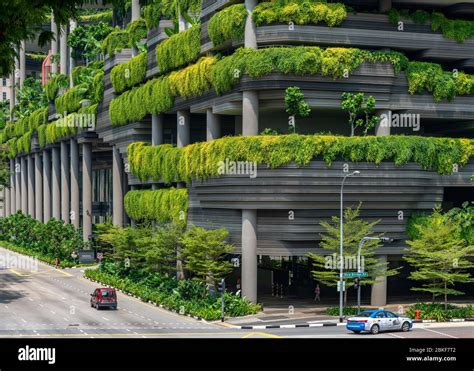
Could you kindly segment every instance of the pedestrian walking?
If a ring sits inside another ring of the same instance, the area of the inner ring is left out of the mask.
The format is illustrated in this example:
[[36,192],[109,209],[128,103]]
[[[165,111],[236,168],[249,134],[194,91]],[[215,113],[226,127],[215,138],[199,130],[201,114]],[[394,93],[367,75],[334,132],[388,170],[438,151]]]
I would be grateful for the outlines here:
[[320,289],[319,284],[317,284],[314,291],[315,295],[314,301],[316,301],[320,302]]

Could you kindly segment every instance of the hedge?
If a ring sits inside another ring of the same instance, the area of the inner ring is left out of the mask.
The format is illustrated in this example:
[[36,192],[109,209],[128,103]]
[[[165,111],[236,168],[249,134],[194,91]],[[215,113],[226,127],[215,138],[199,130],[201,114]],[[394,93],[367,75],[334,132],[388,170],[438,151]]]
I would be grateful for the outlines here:
[[161,223],[166,223],[173,222],[178,225],[186,226],[188,204],[187,189],[181,189],[169,188],[171,189],[149,190],[137,190],[129,191],[125,196],[124,201],[125,209],[130,218],[136,221],[158,221]]
[[134,86],[139,84],[144,81],[146,77],[147,65],[147,52],[142,52],[125,63],[123,63],[112,68],[110,75],[111,82],[115,92],[120,93]]
[[290,1],[281,1],[261,2],[255,7],[252,14],[253,20],[257,26],[274,23],[288,23],[292,22],[296,24],[317,24],[321,22],[325,23],[330,27],[341,24],[347,18],[347,11],[343,3],[338,3],[330,4],[321,1],[317,2],[310,0],[294,0]]
[[55,99],[56,112],[62,115],[67,113],[75,112],[81,108],[81,101],[87,97],[89,86],[85,83],[74,86],[63,94],[59,96]]
[[403,10],[391,9],[389,13],[389,20],[396,25],[400,20],[401,17],[409,18],[416,23],[420,24],[424,24],[427,22],[431,22],[432,31],[436,31],[440,30],[444,37],[454,40],[461,43],[470,38],[474,37],[474,21],[458,19],[453,20],[446,18],[445,14],[433,11],[431,14],[422,10],[418,10],[414,12],[410,12],[409,10]]
[[237,4],[228,7],[223,10],[218,12],[209,20],[208,27],[208,34],[215,47],[229,40],[240,41],[244,39],[245,25],[248,13],[245,4]]
[[199,24],[172,36],[156,46],[156,59],[159,72],[163,74],[171,70],[185,65],[194,61],[199,57],[200,49],[200,40],[201,28]]
[[145,21],[143,18],[139,18],[129,23],[126,29],[120,29],[117,25],[116,30],[112,32],[103,40],[101,45],[102,53],[107,55],[112,56],[117,52],[122,50],[133,46],[142,39],[147,37],[147,29]]
[[131,143],[128,148],[128,156],[131,173],[143,181],[151,179],[168,183],[179,181],[189,181],[193,178],[203,179],[219,175],[219,162],[228,159],[232,161],[249,161],[272,168],[277,168],[294,162],[299,166],[306,166],[313,160],[319,158],[325,161],[328,166],[339,157],[345,161],[374,163],[378,165],[383,161],[392,161],[398,166],[411,162],[417,163],[425,170],[436,171],[441,174],[451,174],[455,165],[464,165],[474,154],[474,140],[470,139],[441,138],[416,136],[352,137],[290,134],[292,135],[233,137],[221,138],[211,142],[198,142],[179,149],[168,144],[156,146],[150,146],[142,142]]

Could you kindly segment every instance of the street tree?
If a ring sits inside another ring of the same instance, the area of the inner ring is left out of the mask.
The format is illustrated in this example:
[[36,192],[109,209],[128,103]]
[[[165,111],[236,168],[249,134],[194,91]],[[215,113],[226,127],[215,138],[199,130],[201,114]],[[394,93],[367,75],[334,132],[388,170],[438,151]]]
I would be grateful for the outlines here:
[[454,219],[441,213],[440,209],[435,209],[429,220],[414,226],[418,229],[418,238],[406,241],[409,247],[404,258],[414,269],[410,274],[409,279],[422,282],[421,287],[413,287],[412,291],[420,291],[432,293],[433,303],[438,296],[444,296],[445,310],[448,306],[448,295],[463,295],[463,292],[454,288],[456,283],[463,283],[474,282],[467,270],[474,267],[473,263],[468,260],[474,253],[474,245],[470,244],[463,236],[460,224]]
[[232,264],[224,259],[225,254],[232,252],[234,248],[232,244],[228,243],[226,239],[230,233],[225,228],[210,230],[200,227],[193,227],[187,231],[182,239],[183,248],[182,253],[185,263],[185,268],[194,273],[196,278],[213,286],[215,285],[216,281],[220,279],[232,271]]
[[[321,254],[309,253],[308,255],[311,259],[314,270],[311,271],[314,279],[320,283],[329,286],[337,286],[339,281],[340,267],[340,256],[334,252],[340,251],[340,218],[334,215],[329,222],[324,221],[319,224],[326,230],[321,235],[321,241],[320,246],[326,254]],[[362,238],[367,236],[376,237],[381,237],[381,234],[375,234],[373,230],[380,220],[370,222],[360,218],[360,212],[361,204],[356,208],[347,208],[344,210],[343,233],[343,262],[345,271],[357,271],[357,256],[359,243]],[[375,283],[377,278],[395,275],[399,271],[396,269],[388,269],[388,263],[379,261],[375,255],[377,248],[381,246],[379,240],[369,240],[365,242],[361,251],[361,265],[363,262],[363,269],[368,273],[368,277],[361,280],[361,285],[369,285]],[[344,305],[347,305],[347,293],[349,288],[354,286],[353,280],[345,280],[346,289],[344,295]]]

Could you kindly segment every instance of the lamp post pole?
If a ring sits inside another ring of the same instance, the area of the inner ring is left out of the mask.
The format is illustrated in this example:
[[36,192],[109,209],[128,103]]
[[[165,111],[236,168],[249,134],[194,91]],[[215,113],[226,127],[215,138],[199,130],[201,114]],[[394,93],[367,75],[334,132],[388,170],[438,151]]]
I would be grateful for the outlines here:
[[346,179],[351,176],[360,174],[359,170],[351,173],[344,176],[341,184],[340,197],[340,269],[339,292],[339,322],[342,323],[343,321],[343,276],[344,272],[343,265],[344,260],[343,259],[343,192],[344,184]]

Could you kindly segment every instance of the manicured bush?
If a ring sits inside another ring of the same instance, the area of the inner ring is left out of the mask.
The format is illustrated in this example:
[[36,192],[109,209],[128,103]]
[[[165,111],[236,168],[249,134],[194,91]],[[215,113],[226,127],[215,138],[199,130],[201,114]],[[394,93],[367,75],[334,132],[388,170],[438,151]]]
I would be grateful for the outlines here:
[[446,311],[444,303],[417,303],[411,306],[407,311],[407,316],[411,318],[416,318],[415,310],[420,310],[419,318],[423,320],[428,320],[445,321],[456,318],[457,319],[474,318],[474,306],[468,305],[464,307],[460,307],[449,304]]
[[229,40],[240,41],[244,39],[245,25],[248,13],[245,4],[237,4],[228,7],[218,12],[209,20],[208,27],[208,34],[214,45],[217,46]]
[[316,24],[323,22],[332,27],[340,24],[347,18],[347,11],[343,3],[339,3],[329,4],[323,1],[317,2],[310,0],[285,0],[281,1],[261,2],[253,9],[253,19],[256,25],[260,26],[264,24],[280,23],[309,24],[309,23]]
[[166,223],[173,222],[177,225],[186,226],[188,204],[187,189],[181,189],[169,188],[171,189],[149,190],[136,190],[130,191],[125,195],[124,202],[125,209],[130,218],[136,221],[146,222],[149,221],[158,221],[161,223]]
[[217,57],[203,57],[196,63],[179,71],[172,72],[169,76],[169,83],[171,92],[174,97],[179,97],[187,98],[201,96],[212,88],[210,77],[211,73],[213,67],[217,61]]
[[110,78],[114,89],[116,93],[120,93],[144,81],[146,77],[147,63],[147,52],[143,52],[132,58],[128,62],[115,66],[111,71]]
[[165,73],[171,70],[185,65],[194,61],[199,57],[200,49],[200,38],[201,28],[199,24],[172,36],[168,39],[159,44],[156,48],[156,60],[160,73]]
[[208,142],[195,143],[182,148],[177,148],[167,144],[153,147],[141,142],[131,143],[128,148],[128,156],[131,172],[142,180],[162,180],[168,183],[179,181],[189,181],[193,178],[203,179],[219,175],[219,162],[228,159],[232,161],[251,161],[274,169],[294,162],[299,166],[305,166],[317,158],[324,160],[328,166],[339,157],[347,161],[359,162],[364,161],[379,164],[383,161],[393,161],[398,167],[412,161],[417,163],[425,170],[436,171],[441,174],[452,174],[454,163],[462,167],[474,154],[474,140],[470,139],[441,138],[416,136],[356,137],[306,135],[293,135],[234,137],[227,137]]

